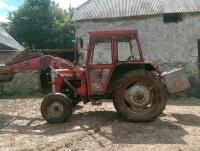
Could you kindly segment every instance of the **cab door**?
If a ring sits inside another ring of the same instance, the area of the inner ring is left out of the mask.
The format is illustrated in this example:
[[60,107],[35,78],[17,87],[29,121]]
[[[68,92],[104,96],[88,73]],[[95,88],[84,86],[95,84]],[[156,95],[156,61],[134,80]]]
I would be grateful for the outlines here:
[[94,39],[93,37],[90,43],[91,47],[91,50],[89,54],[88,55],[88,59],[89,59],[87,67],[87,77],[88,91],[88,95],[99,95],[104,94],[107,88],[109,80],[110,80],[114,66],[112,57],[113,55],[114,39],[113,41],[111,37],[95,37]]

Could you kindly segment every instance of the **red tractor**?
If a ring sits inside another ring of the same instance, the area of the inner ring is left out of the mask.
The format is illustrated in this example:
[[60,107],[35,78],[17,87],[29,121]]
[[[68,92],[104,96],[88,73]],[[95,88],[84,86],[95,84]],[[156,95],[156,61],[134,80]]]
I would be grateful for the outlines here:
[[51,68],[51,80],[53,93],[45,97],[41,105],[41,114],[49,123],[58,123],[67,121],[72,114],[72,110],[75,105],[81,101],[85,103],[91,102],[94,104],[98,102],[102,99],[112,99],[114,106],[118,113],[130,121],[150,121],[158,117],[165,108],[168,96],[188,89],[190,85],[182,69],[176,69],[161,73],[157,67],[153,64],[145,62],[137,30],[117,30],[113,31],[107,31],[89,32],[89,42],[87,50],[87,57],[85,66],[80,66],[63,59],[50,56],[40,56],[12,64],[0,69],[1,73],[13,73],[27,71],[27,70]]

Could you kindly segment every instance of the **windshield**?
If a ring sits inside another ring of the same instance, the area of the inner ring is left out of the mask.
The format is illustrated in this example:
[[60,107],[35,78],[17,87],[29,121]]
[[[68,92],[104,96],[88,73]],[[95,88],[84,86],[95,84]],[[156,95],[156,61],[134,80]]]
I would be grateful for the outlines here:
[[111,55],[112,47],[112,38],[106,37],[97,37],[99,38],[94,38],[93,41],[93,51],[92,51],[93,53],[91,58],[90,63],[95,64],[111,64],[112,62],[112,53]]

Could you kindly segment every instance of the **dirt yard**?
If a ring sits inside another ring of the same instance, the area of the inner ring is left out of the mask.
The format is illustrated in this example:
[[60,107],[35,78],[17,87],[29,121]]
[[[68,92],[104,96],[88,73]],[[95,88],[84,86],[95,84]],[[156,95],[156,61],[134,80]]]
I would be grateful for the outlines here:
[[192,98],[187,98],[185,99],[177,100],[174,102],[169,102],[164,114],[158,119],[150,123],[131,123],[126,121],[119,117],[115,111],[111,102],[105,102],[101,107],[92,106],[89,104],[85,106],[79,105],[73,115],[69,122],[62,124],[47,124],[42,118],[39,111],[41,99],[32,99],[0,100],[0,150],[22,150],[26,151],[33,150],[45,150],[49,151],[78,150],[94,151],[99,150],[128,150],[126,151],[135,150],[139,151],[154,150],[173,150],[178,151],[187,150],[194,151],[192,150],[200,151],[200,100]]

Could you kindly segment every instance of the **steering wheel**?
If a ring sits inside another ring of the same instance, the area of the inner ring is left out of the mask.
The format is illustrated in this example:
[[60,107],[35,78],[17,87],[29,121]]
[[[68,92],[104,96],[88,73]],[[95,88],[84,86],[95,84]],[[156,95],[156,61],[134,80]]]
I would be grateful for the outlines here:
[[127,61],[135,61],[137,59],[132,56],[129,56],[127,59]]

